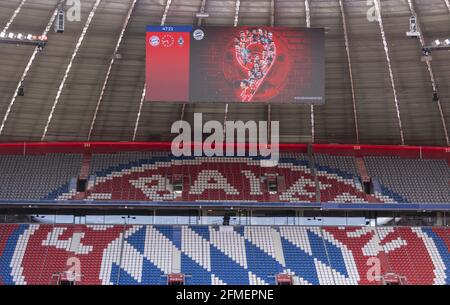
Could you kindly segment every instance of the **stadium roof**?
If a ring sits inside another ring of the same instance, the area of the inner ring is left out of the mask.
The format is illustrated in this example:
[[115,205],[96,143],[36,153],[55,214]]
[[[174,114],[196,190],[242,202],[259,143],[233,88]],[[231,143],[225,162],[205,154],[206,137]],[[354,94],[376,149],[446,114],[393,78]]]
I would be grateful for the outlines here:
[[[410,3],[414,6],[426,44],[438,39],[450,38],[450,5],[448,0],[381,0],[381,18],[387,41],[396,96],[393,89],[380,24],[375,17],[375,7],[366,0],[342,1],[342,11],[339,0],[243,0],[239,1],[209,0],[137,0],[129,18],[118,52],[121,56],[114,61],[96,117],[96,110],[104,81],[121,32],[134,0],[82,0],[81,21],[67,22],[64,34],[57,34],[51,29],[48,35],[48,43],[43,52],[37,54],[24,80],[25,96],[14,98],[14,94],[34,50],[32,46],[0,45],[0,121],[2,125],[0,141],[40,141],[47,127],[45,141],[84,141],[89,139],[95,141],[171,141],[170,128],[173,122],[182,118],[192,122],[193,112],[202,112],[205,120],[267,120],[270,113],[270,119],[281,121],[281,142],[310,142],[313,134],[316,143],[358,143],[424,145],[448,146],[443,120],[450,132],[450,52],[437,52],[433,54],[432,69],[440,92],[442,114],[438,103],[432,101],[432,87],[427,66],[421,59],[421,46],[419,40],[407,38],[405,34],[409,29]],[[203,4],[210,17],[203,20],[203,25],[233,25],[236,17],[238,25],[270,25],[307,26],[307,12],[305,2],[309,5],[311,27],[326,27],[326,105],[314,107],[314,124],[311,123],[311,107],[303,105],[282,105],[240,104],[201,104],[186,105],[163,103],[141,103],[145,79],[145,27],[149,24],[160,24],[166,11],[165,24],[198,24],[194,14],[200,11]],[[60,0],[0,0],[0,31],[9,25],[8,31],[26,33],[43,33]],[[58,92],[83,30],[91,16],[92,21],[75,57],[60,97]],[[348,53],[345,47],[344,20],[348,30]],[[100,2],[94,16],[90,14],[97,2]],[[353,76],[354,94],[353,98],[350,75]],[[348,54],[351,59],[352,75],[349,69]]]

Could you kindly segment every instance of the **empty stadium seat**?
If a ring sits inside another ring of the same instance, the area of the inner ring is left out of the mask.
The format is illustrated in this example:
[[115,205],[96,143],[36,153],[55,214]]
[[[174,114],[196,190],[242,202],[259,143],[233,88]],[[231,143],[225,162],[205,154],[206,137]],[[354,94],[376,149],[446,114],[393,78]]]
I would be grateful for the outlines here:
[[[83,158],[82,154],[54,154],[21,156],[17,155],[0,155],[0,200],[95,200],[149,201],[230,202],[275,202],[298,203],[323,202],[346,203],[406,203],[410,202],[427,203],[444,203],[450,201],[450,170],[445,160],[404,159],[396,157],[364,157],[365,164],[374,184],[374,194],[366,194],[363,189],[354,157],[325,154],[316,154],[312,165],[307,155],[298,153],[282,153],[276,167],[263,167],[261,158],[239,157],[201,157],[175,158],[167,152],[122,152],[107,154],[93,154],[89,166],[89,174],[86,192],[80,195],[76,188],[76,180],[80,173]],[[268,178],[277,179],[277,193],[269,192]],[[173,176],[178,178],[183,187],[181,191],[175,192],[172,183]],[[315,168],[315,175],[310,169]]]
[[446,160],[432,160],[408,159],[397,157],[390,157],[385,156],[381,157],[364,157],[370,175],[374,178],[380,181],[383,186],[381,195],[390,197],[395,199],[399,202],[436,203],[449,202],[450,198],[450,170]]
[[[69,183],[72,178],[76,178],[80,170],[82,159],[82,154],[47,154],[43,155],[0,155],[0,199],[11,200],[26,200],[55,199],[62,193],[69,193]],[[65,198],[69,199],[70,195]]]
[[[294,226],[274,227],[267,226],[253,227],[119,225],[114,226],[102,225],[10,225],[0,225],[0,269],[1,283],[8,285],[21,285],[52,284],[53,275],[68,271],[68,267],[74,267],[80,275],[80,283],[87,285],[165,285],[169,274],[183,274],[186,278],[186,285],[234,284],[253,285],[275,284],[276,274],[288,274],[293,276],[294,284],[309,285],[383,285],[383,275],[396,274],[407,284],[427,284],[450,285],[450,228],[414,228],[314,227],[298,227]],[[379,270],[371,276],[374,259],[378,261]]]

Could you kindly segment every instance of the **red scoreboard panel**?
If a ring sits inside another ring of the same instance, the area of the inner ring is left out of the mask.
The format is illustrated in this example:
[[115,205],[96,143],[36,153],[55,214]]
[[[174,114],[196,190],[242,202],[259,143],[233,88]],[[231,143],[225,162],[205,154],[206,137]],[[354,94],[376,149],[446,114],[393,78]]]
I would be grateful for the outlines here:
[[151,26],[147,28],[146,82],[146,99],[152,101],[172,101],[185,102],[189,101],[190,56],[190,47],[191,27],[155,27]]
[[157,102],[194,102],[287,103],[321,104],[325,103],[325,78],[324,33],[323,29],[279,27],[204,27],[178,26],[147,26],[147,35],[146,76],[147,80],[146,93],[146,100]]

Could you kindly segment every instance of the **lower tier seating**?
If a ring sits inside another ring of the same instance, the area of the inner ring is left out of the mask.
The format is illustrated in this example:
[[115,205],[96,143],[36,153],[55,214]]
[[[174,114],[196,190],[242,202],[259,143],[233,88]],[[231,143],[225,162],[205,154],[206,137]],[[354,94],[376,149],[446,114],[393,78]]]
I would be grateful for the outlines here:
[[386,274],[395,274],[405,284],[427,284],[450,285],[450,228],[392,227],[371,228],[367,227],[302,227],[290,226],[280,227],[160,226],[140,225],[116,226],[11,224],[0,226],[0,284],[15,285],[55,284],[55,276],[67,271],[77,275],[79,283],[87,285],[165,285],[169,274],[185,274],[187,285],[235,284],[252,285],[274,284],[277,274],[291,274],[295,285],[383,285]]

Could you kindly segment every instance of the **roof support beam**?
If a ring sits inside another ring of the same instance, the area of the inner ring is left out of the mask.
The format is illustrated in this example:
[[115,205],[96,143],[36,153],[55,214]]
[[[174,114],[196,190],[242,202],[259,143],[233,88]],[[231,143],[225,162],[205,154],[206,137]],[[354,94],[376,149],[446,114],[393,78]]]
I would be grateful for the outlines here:
[[386,59],[389,71],[390,79],[394,97],[394,101],[395,105],[399,128],[400,131],[401,145],[405,145],[404,133],[403,130],[400,112],[399,103],[395,81],[393,72],[392,67],[390,55],[389,45],[386,38],[381,12],[381,7],[380,0],[374,0],[375,8],[378,17],[378,21],[382,38]]
[[224,115],[224,122],[223,127],[224,125],[224,129],[223,132],[225,136],[226,134],[226,124],[228,117],[229,105],[228,102],[225,106]]
[[[137,114],[134,131],[132,139],[133,142],[136,141],[137,133],[140,121],[143,105],[145,100],[146,92],[146,83],[144,83],[144,88],[143,88],[141,97],[139,110]],[[163,15],[161,21],[161,26],[164,26],[172,1],[173,0],[167,0],[166,3]]]
[[162,18],[161,22],[161,26],[164,26],[165,24],[166,19],[172,2],[172,0],[167,0],[164,12]]
[[449,11],[450,14],[450,1],[448,0],[444,0],[447,7]]
[[[315,122],[314,105],[310,105],[310,109],[311,127],[311,143],[314,143],[315,141]],[[312,27],[311,26],[311,22],[310,9],[309,0],[305,0],[304,5],[305,5],[306,23],[308,28]]]
[[87,32],[94,17],[98,7],[102,0],[97,0],[92,8],[82,32],[80,36],[73,52],[69,63],[67,67],[63,78],[61,82],[56,96],[45,127],[40,141],[45,141],[49,127],[53,117],[56,108],[61,96],[62,92],[64,88],[69,74],[73,65],[73,63],[83,42]]
[[93,118],[91,124],[87,140],[90,141],[100,106],[103,99],[104,93],[106,89],[115,60],[126,30],[130,19],[135,7],[137,0],[133,0],[131,4],[120,34],[114,50],[112,55],[106,75],[103,84],[97,103]]
[[[412,15],[416,16],[416,21],[418,29],[419,35],[419,42],[422,49],[426,46],[424,37],[422,32],[420,28],[420,19],[415,10],[414,4],[414,0],[408,0],[408,4]],[[437,104],[444,132],[446,144],[450,147],[449,134],[448,136],[447,126],[444,114],[442,108],[441,100],[440,99],[440,95],[438,94],[439,99],[437,102]],[[439,93],[437,84],[432,67],[431,61],[427,60],[426,59],[425,64],[426,64],[429,76],[433,91]],[[446,3],[449,4],[448,0],[446,0]],[[450,4],[449,7],[450,10]]]
[[236,27],[238,26],[239,18],[239,14],[241,1],[240,0],[236,0],[235,7],[234,25]]
[[[204,13],[205,12],[206,4],[206,0],[202,0],[200,9],[200,13]],[[198,26],[202,26],[203,18],[199,18],[197,24]]]
[[145,102],[146,90],[146,85],[144,85],[144,88],[142,92],[139,109],[137,115],[137,117],[134,130],[132,141],[135,142],[136,140],[137,133],[139,124],[142,111],[144,100]]
[[[39,47],[36,47],[28,62],[19,82],[18,83],[15,91],[12,98],[11,99],[0,126],[0,135],[1,135],[4,129],[5,125],[10,113],[13,106],[16,100],[18,93],[19,88],[21,87],[39,51]],[[58,4],[53,13],[42,35],[47,35],[50,30],[57,15],[59,5],[65,0],[60,0],[59,4]]]
[[271,0],[270,7],[271,11],[270,20],[270,25],[273,27],[275,24],[275,0]]
[[22,0],[22,1],[16,9],[10,19],[7,23],[2,32],[6,32],[14,21],[17,16],[20,12],[22,8],[26,2],[28,0]]
[[179,130],[180,130],[182,126],[181,122],[185,120],[184,119],[186,108],[186,103],[183,103],[182,106],[180,118],[180,125]]
[[348,34],[347,22],[344,5],[343,0],[339,0],[339,3],[342,20],[344,33],[345,44],[347,56],[348,63],[348,67],[350,78],[350,82],[352,94],[353,109],[354,115],[356,142],[358,144],[360,143],[359,132],[356,101],[356,96],[354,82],[352,65],[350,49]]

